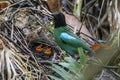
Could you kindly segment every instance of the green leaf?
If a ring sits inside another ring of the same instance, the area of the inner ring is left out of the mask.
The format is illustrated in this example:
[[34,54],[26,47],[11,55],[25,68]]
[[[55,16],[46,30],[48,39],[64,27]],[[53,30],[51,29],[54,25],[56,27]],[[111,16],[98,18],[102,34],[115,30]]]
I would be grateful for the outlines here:
[[75,62],[76,60],[71,57],[64,57],[64,60],[67,62]]
[[[80,57],[80,61],[81,59],[80,63],[76,61],[76,60],[71,57],[64,57],[64,61],[66,62],[60,62],[59,65],[53,64],[52,65],[52,70],[56,72],[58,74],[65,80],[84,80],[84,75],[83,77],[82,71],[85,66],[86,58],[88,58],[84,55],[83,48],[78,48],[78,50]],[[67,67],[68,70],[66,70]]]
[[54,30],[54,27],[50,24],[46,24],[46,25],[49,31],[50,30],[53,34]]
[[[71,57],[66,57],[66,60],[67,62],[61,62],[61,63],[59,63],[61,66],[65,67],[71,71],[75,73],[77,72],[80,72],[81,64],[79,64],[76,60],[72,59]],[[68,62],[68,63],[67,63]]]
[[79,49],[78,47],[78,52],[80,56],[80,62],[83,66],[85,63],[87,58],[88,57],[84,54],[83,49],[81,46]]
[[51,75],[47,75],[52,79],[57,80],[63,80],[59,78]]
[[80,19],[80,15],[81,11],[82,3],[83,0],[75,0],[75,2],[73,14],[79,19]]
[[[76,72],[80,73],[80,69],[79,66],[74,65],[69,63],[63,63],[65,62],[59,64],[68,69],[75,74]],[[78,67],[78,68],[77,69],[77,67]]]
[[57,73],[66,80],[70,80],[73,76],[68,72],[64,70],[65,69],[57,65],[53,64],[52,63],[53,68],[52,66],[52,70],[56,72]]

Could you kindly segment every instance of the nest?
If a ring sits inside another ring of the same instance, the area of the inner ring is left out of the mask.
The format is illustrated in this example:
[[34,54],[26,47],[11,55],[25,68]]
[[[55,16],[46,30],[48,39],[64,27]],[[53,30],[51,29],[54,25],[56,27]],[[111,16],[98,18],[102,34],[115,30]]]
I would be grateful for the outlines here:
[[0,69],[1,73],[0,75],[3,80],[13,80],[17,79],[38,80],[44,79],[49,80],[49,79],[45,74],[51,73],[49,69],[45,66],[50,66],[50,63],[56,63],[60,61],[62,56],[61,55],[60,53],[61,51],[57,46],[55,42],[54,43],[52,28],[51,31],[50,31],[47,26],[53,26],[49,24],[52,22],[52,19],[49,11],[42,5],[41,1],[40,1],[37,3],[41,5],[36,5],[34,4],[38,2],[23,0],[19,1],[14,1],[6,2],[8,1],[2,2],[7,4],[5,8],[3,7],[1,7],[2,11],[1,9],[0,28]]

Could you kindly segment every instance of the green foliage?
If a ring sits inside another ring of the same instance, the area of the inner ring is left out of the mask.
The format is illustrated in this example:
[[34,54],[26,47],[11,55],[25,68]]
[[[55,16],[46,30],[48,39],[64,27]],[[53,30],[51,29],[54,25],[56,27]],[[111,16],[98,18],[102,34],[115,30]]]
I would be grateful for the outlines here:
[[88,57],[84,55],[83,48],[79,47],[81,48],[78,48],[78,52],[80,57],[80,61],[82,62],[80,62],[83,66],[85,63],[87,58]]
[[[83,68],[85,68],[85,64],[86,60],[87,57],[84,55],[83,50],[84,49],[80,48],[78,49],[80,56],[80,62],[77,62],[76,60],[71,57],[66,57],[64,58],[64,62],[60,62],[59,65],[55,64],[52,64],[52,65],[51,69],[61,76],[61,78],[56,77],[56,76],[51,75],[47,75],[50,77],[54,80],[84,80],[84,77],[82,73]],[[62,78],[64,79],[61,79]]]
[[45,25],[47,26],[48,30],[52,32],[53,34],[54,27],[50,24]]
[[81,12],[82,2],[84,0],[76,0],[75,2],[73,14],[79,19],[80,19],[80,14],[81,16],[80,12],[81,14],[80,10]]

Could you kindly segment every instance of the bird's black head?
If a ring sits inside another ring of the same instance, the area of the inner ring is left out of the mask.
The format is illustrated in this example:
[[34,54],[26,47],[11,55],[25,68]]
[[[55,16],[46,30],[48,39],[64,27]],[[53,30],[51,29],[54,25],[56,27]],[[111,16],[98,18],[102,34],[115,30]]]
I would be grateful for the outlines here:
[[66,23],[64,14],[60,12],[56,12],[52,14],[54,18],[54,22],[55,28],[62,27],[62,26],[66,26]]

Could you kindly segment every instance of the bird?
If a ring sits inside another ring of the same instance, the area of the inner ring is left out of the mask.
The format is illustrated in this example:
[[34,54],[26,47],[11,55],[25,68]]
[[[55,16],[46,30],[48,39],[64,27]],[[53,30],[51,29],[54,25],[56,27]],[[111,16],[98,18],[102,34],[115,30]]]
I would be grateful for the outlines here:
[[63,13],[58,11],[53,13],[52,12],[54,27],[54,35],[55,41],[60,48],[70,55],[73,56],[76,54],[78,54],[78,48],[82,47],[84,52],[88,53],[89,56],[93,56],[93,52],[94,53],[91,49],[84,41],[71,31],[70,30],[66,23],[65,17]]

